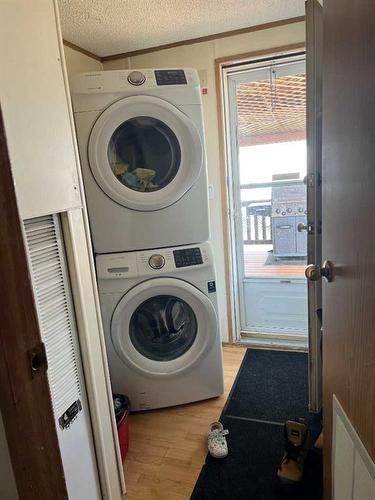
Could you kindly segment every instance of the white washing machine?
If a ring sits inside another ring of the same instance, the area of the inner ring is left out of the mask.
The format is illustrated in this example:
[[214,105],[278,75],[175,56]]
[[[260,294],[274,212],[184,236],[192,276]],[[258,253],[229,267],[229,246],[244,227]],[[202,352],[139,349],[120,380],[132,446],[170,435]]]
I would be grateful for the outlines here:
[[218,321],[215,276],[211,247],[206,243],[201,245],[116,254],[97,255],[96,260],[99,290],[110,372],[113,392],[129,395],[132,410],[136,411],[171,406],[214,397],[223,393],[223,371],[221,341]]
[[119,252],[182,245],[207,241],[209,237],[208,197],[201,95],[197,72],[193,69],[148,69],[136,71],[122,70],[78,74],[72,80],[72,98],[94,249],[96,253]]

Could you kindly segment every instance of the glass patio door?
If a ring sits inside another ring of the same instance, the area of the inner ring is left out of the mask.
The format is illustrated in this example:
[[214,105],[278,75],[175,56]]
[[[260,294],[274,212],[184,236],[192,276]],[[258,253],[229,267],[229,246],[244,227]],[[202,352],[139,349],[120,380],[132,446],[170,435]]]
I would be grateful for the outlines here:
[[305,178],[306,174],[306,75],[304,54],[290,58],[281,58],[233,68],[224,69],[225,106],[229,173],[229,188],[235,306],[236,328],[239,339],[261,344],[271,344],[307,347],[308,336],[307,311],[307,287],[304,275],[307,255],[307,207]]

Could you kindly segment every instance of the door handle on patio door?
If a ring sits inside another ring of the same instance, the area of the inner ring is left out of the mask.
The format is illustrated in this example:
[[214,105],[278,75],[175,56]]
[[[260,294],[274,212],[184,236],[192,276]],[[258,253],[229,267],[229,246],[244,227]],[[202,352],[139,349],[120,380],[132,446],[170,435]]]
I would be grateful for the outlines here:
[[333,279],[333,266],[330,261],[326,260],[321,267],[317,265],[313,264],[308,265],[305,269],[305,275],[308,280],[313,281],[318,281],[323,277],[330,283]]
[[311,223],[303,224],[305,223],[299,223],[297,226],[297,231],[300,232],[307,231],[308,234],[314,234],[314,225]]

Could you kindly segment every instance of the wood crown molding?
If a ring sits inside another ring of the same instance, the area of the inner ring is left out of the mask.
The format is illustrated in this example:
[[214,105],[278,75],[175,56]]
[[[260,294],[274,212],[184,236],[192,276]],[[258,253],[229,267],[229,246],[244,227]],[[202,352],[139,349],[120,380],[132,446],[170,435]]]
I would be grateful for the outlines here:
[[185,40],[157,46],[121,53],[101,57],[86,50],[66,40],[63,40],[64,45],[69,47],[100,62],[104,62],[112,60],[121,59],[168,49],[224,38],[273,28],[301,22],[305,20],[305,16],[300,16],[272,22],[224,32]]
[[99,56],[76,45],[64,39],[63,42],[64,45],[87,56],[92,58],[100,62],[102,62],[102,58]]

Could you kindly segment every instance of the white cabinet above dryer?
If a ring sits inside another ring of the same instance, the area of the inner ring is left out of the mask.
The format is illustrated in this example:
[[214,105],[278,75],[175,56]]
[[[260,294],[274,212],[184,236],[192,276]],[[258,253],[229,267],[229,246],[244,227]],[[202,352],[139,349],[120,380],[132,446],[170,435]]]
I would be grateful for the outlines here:
[[[0,81],[0,98],[9,151],[15,182],[20,215],[23,219],[60,212],[68,208],[75,208],[81,206],[81,200],[77,175],[77,166],[74,148],[74,141],[59,47],[59,40],[56,28],[54,1],[34,2],[32,8],[25,8],[28,2],[17,0],[10,2],[2,2],[2,13],[0,25],[0,62],[2,70]],[[25,55],[25,49],[28,45],[29,49]]]

